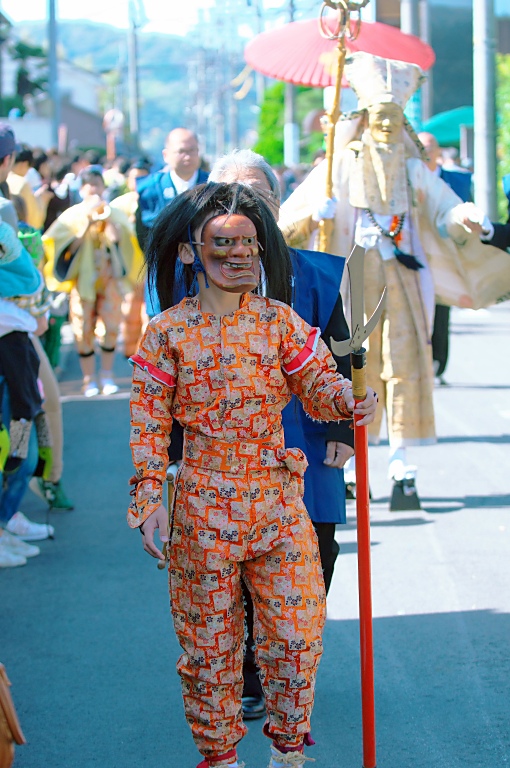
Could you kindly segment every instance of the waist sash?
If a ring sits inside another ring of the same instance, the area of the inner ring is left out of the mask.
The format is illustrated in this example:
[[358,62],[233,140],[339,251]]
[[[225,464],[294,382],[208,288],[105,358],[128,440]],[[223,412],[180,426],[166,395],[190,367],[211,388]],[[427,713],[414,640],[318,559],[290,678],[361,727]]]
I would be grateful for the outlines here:
[[227,441],[185,429],[184,436],[183,463],[189,465],[212,471],[224,472],[236,476],[241,476],[253,471],[261,471],[272,468],[287,468],[292,475],[303,477],[308,465],[307,459],[302,451],[296,448],[286,449],[284,445],[284,434],[282,430],[263,438],[252,438],[245,440]]

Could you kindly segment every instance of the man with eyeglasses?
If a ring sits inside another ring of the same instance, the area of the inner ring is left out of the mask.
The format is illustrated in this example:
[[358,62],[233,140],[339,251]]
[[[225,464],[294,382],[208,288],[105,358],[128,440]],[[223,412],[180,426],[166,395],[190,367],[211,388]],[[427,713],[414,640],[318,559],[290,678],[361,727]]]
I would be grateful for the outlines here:
[[137,191],[139,195],[138,208],[136,216],[136,232],[140,246],[144,250],[149,231],[158,214],[176,195],[207,181],[208,173],[200,169],[201,161],[197,136],[191,131],[185,128],[180,127],[174,129],[168,134],[162,154],[166,166],[160,171],[152,174],[140,180],[137,185]]
[[[138,205],[135,215],[135,226],[136,234],[141,250],[145,253],[149,232],[159,213],[179,194],[200,184],[207,182],[208,173],[200,169],[201,160],[197,136],[191,131],[181,126],[172,130],[167,136],[162,155],[166,165],[162,170],[137,180]],[[183,445],[183,430],[177,423],[174,428],[172,443],[169,454],[171,464],[181,461]],[[145,287],[146,314],[151,317],[159,313],[160,309],[154,292]]]

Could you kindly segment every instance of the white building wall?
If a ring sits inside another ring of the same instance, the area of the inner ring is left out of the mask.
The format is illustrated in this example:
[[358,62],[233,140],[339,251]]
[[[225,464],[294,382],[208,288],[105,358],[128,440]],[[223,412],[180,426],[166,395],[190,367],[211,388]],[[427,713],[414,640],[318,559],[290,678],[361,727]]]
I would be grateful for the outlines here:
[[100,78],[95,74],[74,66],[64,61],[59,61],[59,89],[62,97],[68,96],[70,103],[82,109],[94,114],[98,113],[99,105],[99,98]]
[[4,120],[12,127],[17,142],[27,144],[32,147],[41,147],[48,150],[52,145],[52,127],[51,122],[48,118],[23,116],[23,118],[12,120]]

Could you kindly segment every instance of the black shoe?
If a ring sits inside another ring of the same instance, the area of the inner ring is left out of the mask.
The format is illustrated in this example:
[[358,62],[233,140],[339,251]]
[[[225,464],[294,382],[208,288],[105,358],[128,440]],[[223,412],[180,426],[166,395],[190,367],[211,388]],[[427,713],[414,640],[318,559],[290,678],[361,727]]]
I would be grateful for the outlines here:
[[[348,482],[346,485],[346,500],[356,500],[356,483],[352,482]],[[369,499],[372,500],[372,492],[369,486]]]
[[243,719],[250,720],[258,719],[264,717],[266,711],[264,697],[262,696],[246,696],[242,698],[242,705]]
[[415,478],[411,473],[402,479],[393,481],[393,487],[390,502],[390,511],[410,511],[421,510],[420,500],[415,487]]

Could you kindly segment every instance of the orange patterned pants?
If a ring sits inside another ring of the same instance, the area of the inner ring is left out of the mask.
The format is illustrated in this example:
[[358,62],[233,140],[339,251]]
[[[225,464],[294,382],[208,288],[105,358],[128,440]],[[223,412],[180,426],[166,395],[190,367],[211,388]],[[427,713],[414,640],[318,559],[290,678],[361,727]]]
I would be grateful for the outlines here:
[[185,458],[177,479],[170,554],[170,590],[175,630],[183,651],[177,666],[181,678],[185,710],[197,747],[204,757],[213,758],[232,749],[246,733],[241,707],[244,636],[244,611],[240,579],[245,581],[252,595],[255,611],[254,633],[267,709],[267,734],[281,746],[299,746],[309,731],[317,666],[322,652],[322,631],[325,620],[326,598],[315,533],[302,500],[302,480],[284,466],[243,473],[217,471],[187,464]]

